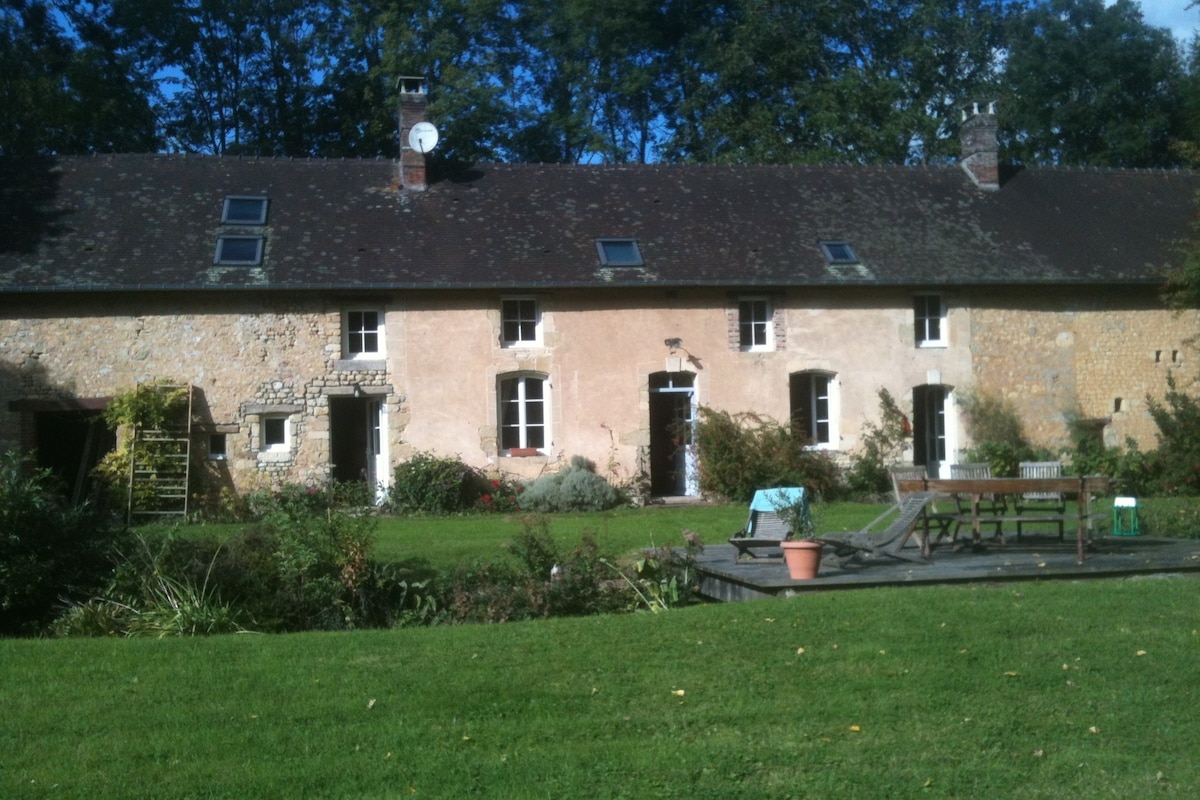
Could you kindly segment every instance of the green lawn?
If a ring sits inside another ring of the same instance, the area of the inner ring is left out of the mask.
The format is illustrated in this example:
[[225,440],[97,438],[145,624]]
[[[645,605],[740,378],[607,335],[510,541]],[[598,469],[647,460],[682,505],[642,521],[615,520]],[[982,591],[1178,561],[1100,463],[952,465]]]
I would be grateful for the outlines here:
[[203,640],[0,640],[0,796],[8,798],[371,798],[412,797],[591,798],[982,797],[1200,796],[1200,772],[1196,768],[1200,585],[1193,577],[987,586],[877,589],[631,615],[514,624],[279,636],[235,635]]
[[[594,538],[603,552],[615,555],[634,553],[648,547],[682,544],[682,530],[694,530],[708,543],[723,543],[747,522],[748,506],[735,504],[661,505],[640,509],[620,509],[602,512],[555,514],[543,516],[549,531],[564,548],[579,544],[584,534]],[[444,517],[380,517],[379,529],[372,555],[377,560],[415,564],[437,570],[448,570],[464,560],[497,558],[503,551],[503,546],[522,531],[531,518],[521,515],[474,514]],[[841,530],[866,524],[888,506],[834,502],[816,507],[820,531]],[[242,525],[191,525],[179,529],[181,536],[227,538],[241,529]]]

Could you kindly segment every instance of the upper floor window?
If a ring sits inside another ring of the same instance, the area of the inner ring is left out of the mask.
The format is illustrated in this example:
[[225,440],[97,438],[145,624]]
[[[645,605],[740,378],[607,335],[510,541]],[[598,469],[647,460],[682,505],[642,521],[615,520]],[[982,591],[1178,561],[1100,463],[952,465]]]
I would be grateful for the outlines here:
[[502,451],[541,450],[547,446],[548,438],[547,432],[548,382],[543,376],[531,374],[527,375],[501,376],[499,383],[499,444]]
[[382,354],[383,330],[383,314],[375,310],[350,310],[343,315],[344,332],[343,337],[345,358],[377,357]]
[[773,349],[773,315],[770,301],[764,298],[742,298],[739,302],[739,343],[742,350],[757,351]]
[[507,298],[502,300],[501,319],[502,335],[502,343],[506,346],[533,345],[541,341],[541,321],[538,300],[531,298]]
[[915,343],[917,347],[947,347],[945,308],[940,295],[936,294],[919,294],[914,296]]
[[224,200],[221,221],[226,224],[233,225],[261,225],[266,223],[268,198],[261,196],[227,196]]
[[256,235],[250,236],[220,235],[218,239],[214,263],[228,265],[256,265],[261,263],[263,251],[264,237]]

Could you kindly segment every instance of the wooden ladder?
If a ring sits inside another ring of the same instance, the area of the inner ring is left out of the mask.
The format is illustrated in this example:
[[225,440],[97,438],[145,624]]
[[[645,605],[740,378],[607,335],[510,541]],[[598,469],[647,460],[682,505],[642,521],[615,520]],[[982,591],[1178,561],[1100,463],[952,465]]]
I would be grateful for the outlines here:
[[184,390],[186,399],[161,429],[134,427],[130,448],[130,464],[127,521],[130,525],[139,518],[170,516],[186,517],[188,509],[193,388],[190,384],[182,385],[151,384],[137,387],[136,392],[151,391],[173,392]]

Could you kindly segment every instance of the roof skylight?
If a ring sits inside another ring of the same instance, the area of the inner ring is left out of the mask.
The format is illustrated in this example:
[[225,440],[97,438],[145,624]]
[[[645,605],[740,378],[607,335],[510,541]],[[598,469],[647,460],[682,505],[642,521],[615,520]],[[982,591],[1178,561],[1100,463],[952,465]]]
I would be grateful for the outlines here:
[[596,244],[602,266],[641,266],[644,262],[637,241],[631,238],[602,238],[596,240]]
[[848,242],[842,241],[821,241],[820,246],[825,256],[830,263],[837,264],[847,264],[858,263],[859,259],[855,254]]
[[225,265],[256,265],[261,263],[263,250],[264,236],[244,236],[222,235],[218,237],[214,263]]
[[265,224],[267,212],[268,198],[264,196],[227,196],[224,200],[221,221],[226,224],[239,225],[260,225]]

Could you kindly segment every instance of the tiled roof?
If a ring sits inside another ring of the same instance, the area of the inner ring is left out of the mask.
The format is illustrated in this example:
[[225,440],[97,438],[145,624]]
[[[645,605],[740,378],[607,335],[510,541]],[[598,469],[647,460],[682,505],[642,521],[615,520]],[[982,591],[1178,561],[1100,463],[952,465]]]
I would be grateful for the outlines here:
[[[1200,173],[1048,169],[1019,170],[997,191],[982,191],[957,167],[602,166],[482,165],[465,174],[432,182],[426,192],[401,192],[392,161],[261,159],[164,155],[125,155],[0,162],[0,291],[235,288],[538,287],[646,285],[769,286],[836,284],[1142,283],[1157,280],[1194,218]],[[219,222],[226,195],[267,195],[266,256],[259,267],[214,265],[217,235],[234,231]],[[644,267],[601,268],[594,244],[599,237],[636,238],[645,260]],[[857,266],[830,266],[818,245],[823,240],[847,241],[861,260]]]

